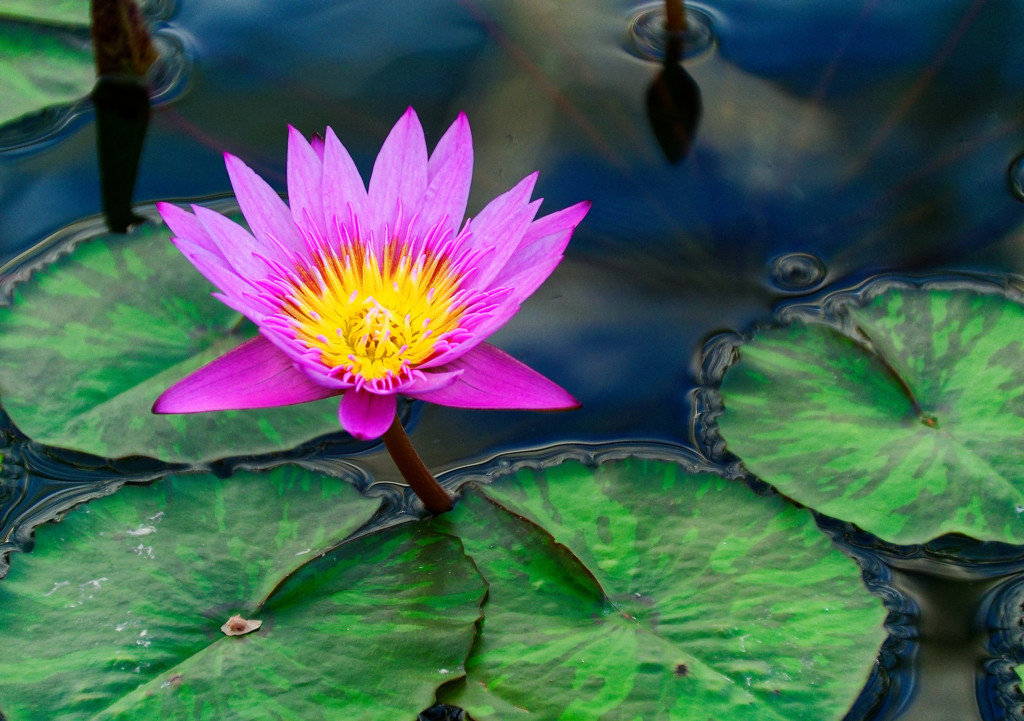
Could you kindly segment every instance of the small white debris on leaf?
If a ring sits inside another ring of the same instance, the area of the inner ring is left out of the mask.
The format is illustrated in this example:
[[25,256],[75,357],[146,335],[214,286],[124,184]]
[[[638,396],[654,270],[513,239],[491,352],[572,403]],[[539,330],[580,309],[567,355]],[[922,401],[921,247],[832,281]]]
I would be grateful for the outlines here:
[[244,635],[256,630],[262,626],[262,620],[251,620],[245,619],[241,616],[236,614],[229,619],[226,623],[221,626],[221,630],[225,635],[232,636]]

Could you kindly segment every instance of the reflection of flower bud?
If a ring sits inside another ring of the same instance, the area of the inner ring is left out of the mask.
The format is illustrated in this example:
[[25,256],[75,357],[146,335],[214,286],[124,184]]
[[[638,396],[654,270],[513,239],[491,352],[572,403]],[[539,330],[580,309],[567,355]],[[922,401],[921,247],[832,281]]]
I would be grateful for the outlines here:
[[678,61],[679,50],[674,55],[668,51],[663,69],[651,83],[646,98],[646,110],[653,132],[667,159],[674,164],[685,158],[696,135],[702,111],[702,100],[699,87]]
[[91,6],[92,26],[91,30],[96,62],[97,76],[116,74],[140,77],[145,75],[157,58],[157,54],[152,43],[141,13],[133,0],[92,0]]
[[97,144],[104,215],[111,231],[123,233],[143,219],[132,211],[132,201],[137,173],[150,115],[149,94],[145,85],[138,77],[119,75],[98,78],[92,93],[96,114]]

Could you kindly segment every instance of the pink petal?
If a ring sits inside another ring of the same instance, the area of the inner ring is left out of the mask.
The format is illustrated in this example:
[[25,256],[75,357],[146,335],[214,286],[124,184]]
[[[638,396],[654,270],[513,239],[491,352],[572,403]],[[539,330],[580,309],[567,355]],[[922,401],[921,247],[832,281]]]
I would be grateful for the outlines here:
[[[185,258],[191,260],[193,255],[201,256],[203,262],[216,267],[219,272],[237,275],[236,271],[220,252],[215,243],[207,237],[206,239],[211,247],[207,249],[206,245],[194,242],[191,238],[172,236],[171,242]],[[205,272],[201,271],[209,279],[217,285]]]
[[[187,242],[181,239],[174,239],[174,243],[201,274],[222,292],[223,297],[218,297],[222,302],[258,323],[270,308],[252,296],[254,288],[227,265],[226,261],[198,247],[190,247]],[[214,293],[215,297],[222,295]]]
[[[196,216],[222,255],[236,272],[243,277],[253,280],[257,280],[267,277],[268,267],[263,261],[254,256],[254,252],[267,250],[249,232],[223,215],[202,206],[193,206]],[[288,262],[275,247],[274,252],[268,255],[280,261]]]
[[445,354],[433,360],[431,365],[443,366],[470,351],[485,339],[497,331],[517,313],[521,305],[549,276],[562,260],[562,254],[576,227],[589,210],[590,202],[583,202],[551,214],[531,223],[520,245],[493,282],[495,288],[509,288],[509,294],[500,301],[500,307],[484,320],[470,330],[477,336],[456,346]]
[[529,203],[537,177],[536,173],[526,177],[510,190],[494,199],[471,221],[473,247],[491,249],[481,259],[476,270],[467,277],[468,288],[487,288],[507,262],[535,217],[540,201]]
[[585,201],[545,216],[531,223],[518,247],[508,261],[495,281],[496,285],[513,287],[513,291],[508,300],[509,303],[519,304],[535,291],[561,261],[563,253],[575,229],[588,212],[591,204]]
[[332,129],[328,127],[325,140],[323,174],[323,206],[330,239],[335,242],[339,240],[335,233],[335,221],[348,228],[351,214],[369,223],[367,216],[368,198],[366,188],[350,155],[341,143]]
[[306,229],[308,234],[321,239],[327,239],[322,193],[323,162],[302,134],[289,124],[289,132],[287,166],[287,181],[289,202],[292,218],[296,226]]
[[259,326],[262,321],[273,310],[250,295],[240,296],[231,295],[221,292],[215,292],[210,295],[228,307],[244,316]]
[[424,235],[447,215],[454,231],[462,225],[470,190],[473,164],[472,138],[468,121],[464,113],[460,114],[439,141],[428,161],[428,185],[416,225],[413,230],[415,235]]
[[283,406],[312,401],[335,395],[339,391],[318,385],[293,367],[291,360],[262,336],[257,336],[211,362],[170,387],[158,398],[153,407],[153,413],[188,413]]
[[193,214],[175,205],[164,202],[158,202],[156,206],[161,216],[170,229],[173,235],[179,238],[187,240],[196,246],[200,247],[218,256],[222,255],[216,245],[209,236],[203,226]]
[[292,252],[304,253],[304,243],[293,221],[288,206],[272,188],[259,176],[235,156],[225,153],[225,164],[241,210],[254,236],[267,248],[277,247],[278,243]]
[[375,394],[359,389],[352,389],[344,393],[339,410],[339,419],[343,428],[354,437],[363,440],[372,440],[378,438],[386,432],[396,417],[397,396],[393,394]]
[[352,388],[354,384],[329,375],[330,369],[323,365],[318,352],[312,351],[295,338],[290,323],[284,320],[280,314],[267,314],[258,325],[261,335],[281,353],[289,358],[294,367],[318,385],[332,389],[338,393]]
[[324,157],[324,137],[317,133],[310,138],[310,144],[312,148],[321,162],[322,164]]
[[415,392],[419,393],[441,389],[449,385],[453,382],[462,374],[462,370],[455,370],[447,372],[424,372],[423,377],[400,389],[401,393]]
[[442,405],[463,408],[502,409],[571,409],[579,407],[579,403],[563,389],[537,372],[491,345],[483,343],[446,366],[445,370],[461,370],[462,374],[453,383],[439,390],[423,392],[405,392],[413,398]]
[[379,236],[386,222],[393,227],[397,218],[398,202],[409,212],[420,207],[427,185],[427,150],[423,130],[415,111],[410,106],[388,135],[376,159],[369,182],[368,195],[372,216],[370,229],[375,234],[377,243],[384,241]]

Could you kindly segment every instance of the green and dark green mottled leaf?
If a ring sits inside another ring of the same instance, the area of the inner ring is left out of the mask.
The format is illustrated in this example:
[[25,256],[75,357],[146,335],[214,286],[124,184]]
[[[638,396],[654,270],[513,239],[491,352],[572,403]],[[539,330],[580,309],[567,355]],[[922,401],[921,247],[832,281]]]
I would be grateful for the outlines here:
[[10,307],[0,308],[0,399],[16,425],[34,441],[109,457],[144,455],[167,461],[191,462],[285,450],[322,435],[339,431],[336,399],[279,408],[199,414],[158,416],[151,413],[152,402],[170,385],[255,334],[255,326],[210,296],[213,288],[169,241],[169,231],[163,226],[144,225],[127,236],[104,234],[83,244],[17,287]]
[[[0,583],[0,710],[11,721],[101,719],[212,719],[228,721],[410,718],[433,702],[436,686],[459,675],[474,635],[485,587],[456,540],[411,524],[346,542],[304,567],[303,563],[366,521],[378,503],[358,495],[348,484],[293,467],[283,467],[264,474],[242,473],[223,481],[210,476],[176,476],[146,487],[131,486],[75,510],[62,523],[40,527],[34,552],[16,558],[8,577]],[[264,621],[261,629],[243,636],[225,637],[219,627],[235,613]]]
[[64,105],[80,100],[90,93],[96,78],[92,52],[88,45],[88,30],[78,32],[57,28],[40,27],[29,23],[7,23],[0,20],[0,93],[0,125],[55,105]]
[[828,326],[798,323],[760,333],[739,348],[739,361],[726,372],[721,391],[726,410],[718,423],[729,449],[742,459],[747,468],[794,499],[828,515],[850,521],[888,541],[901,544],[923,543],[945,533],[959,533],[985,540],[1024,544],[1024,345],[1024,308],[1000,297],[964,291],[889,290],[864,307],[849,310],[868,343],[857,342]]
[[90,19],[90,0],[4,0],[0,7],[0,19],[12,19],[27,23],[54,24],[69,27],[89,28]]
[[465,495],[454,511],[433,521],[436,527],[458,535],[490,586],[483,628],[467,667],[467,681],[443,688],[440,701],[464,707],[477,721],[530,717],[546,719],[742,720],[841,719],[865,684],[884,636],[884,606],[866,590],[855,562],[838,552],[816,526],[810,514],[778,498],[760,498],[743,485],[711,474],[690,474],[672,463],[631,460],[604,464],[595,470],[572,461],[543,471],[523,471],[481,491]]

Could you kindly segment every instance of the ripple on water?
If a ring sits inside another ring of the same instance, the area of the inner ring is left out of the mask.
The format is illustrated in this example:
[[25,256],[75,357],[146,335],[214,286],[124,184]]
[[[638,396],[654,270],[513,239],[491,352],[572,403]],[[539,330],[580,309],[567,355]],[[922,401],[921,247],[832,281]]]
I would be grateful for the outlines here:
[[[71,102],[50,106],[0,126],[0,153],[27,147],[68,134],[88,118],[94,109],[91,94]],[[148,72],[145,83],[150,99],[150,104],[155,106],[167,104],[185,91],[191,72],[191,60],[187,52],[184,38],[168,25],[153,32],[152,39],[158,58]],[[86,32],[80,42],[86,42]]]
[[806,292],[818,288],[827,276],[827,269],[823,261],[812,254],[799,252],[778,256],[771,264],[771,282],[776,288],[788,292]]
[[[664,59],[668,34],[665,27],[666,20],[664,3],[643,6],[635,10],[628,23],[628,33],[625,48],[632,54],[642,59],[660,62]],[[705,12],[690,5],[684,5],[687,28],[682,32],[683,50],[683,59],[692,59],[703,55],[712,50],[716,42],[712,28],[713,24],[711,16]]]
[[1015,198],[1024,202],[1024,153],[1014,159],[1011,163],[1008,170],[1007,178],[1010,189]]

